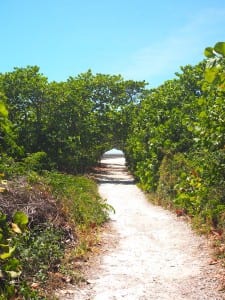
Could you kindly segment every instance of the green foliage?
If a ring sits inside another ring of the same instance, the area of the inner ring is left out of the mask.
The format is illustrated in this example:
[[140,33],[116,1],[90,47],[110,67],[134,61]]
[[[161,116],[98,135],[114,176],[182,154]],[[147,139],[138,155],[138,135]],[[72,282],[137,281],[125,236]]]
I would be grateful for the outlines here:
[[53,168],[53,165],[50,163],[46,153],[42,151],[30,154],[25,157],[19,161],[16,160],[12,157],[6,155],[2,155],[0,158],[0,168],[1,172],[3,172],[6,178],[10,178],[18,176],[26,175],[30,174],[30,178],[33,176],[37,176],[37,174],[41,173],[45,170],[47,170]]
[[[99,74],[93,75],[91,71],[79,75],[75,77],[71,77],[65,82],[55,83],[57,82],[48,83],[47,78],[40,74],[38,66],[29,66],[25,68],[15,68],[13,72],[10,72],[0,75],[0,90],[4,96],[4,101],[7,105],[8,111],[8,119],[12,123],[14,135],[14,141],[17,145],[18,151],[17,156],[13,154],[13,158],[21,159],[27,156],[28,153],[46,152],[48,159],[48,164],[55,167],[59,170],[74,173],[84,172],[96,163],[104,152],[117,144],[123,145],[127,130],[128,117],[129,111],[125,108],[139,101],[146,85],[144,82],[126,81],[120,76]],[[2,112],[6,119],[6,113],[5,106],[0,106]]]
[[13,72],[9,72],[1,75],[0,80],[0,86],[5,95],[9,114],[9,119],[13,124],[17,137],[16,143],[25,149],[25,152],[30,153],[41,150],[40,146],[42,142],[43,134],[42,111],[45,100],[45,92],[47,80],[43,75],[39,73],[39,68],[35,66],[33,67],[29,66],[26,68],[15,68]]
[[186,178],[187,168],[187,160],[184,155],[185,154],[179,153],[175,154],[169,154],[165,155],[160,166],[159,171],[159,179],[157,188],[157,192],[160,196],[160,197],[165,204],[170,206],[170,203],[173,202],[177,195],[177,191],[175,188],[180,180]]
[[6,98],[4,94],[1,90],[1,87],[0,90],[0,142],[1,140],[0,147],[0,157],[3,153],[14,154],[14,156],[17,151],[18,153],[18,148],[15,142],[15,135],[12,130],[12,124],[9,120],[8,115],[8,110],[6,106]]
[[[63,231],[52,226],[46,223],[46,226],[38,227],[33,228],[32,231],[27,232],[22,235],[17,241],[17,257],[19,257],[23,270],[27,277],[31,277],[35,280],[43,282],[48,278],[48,272],[56,270],[61,258],[63,257],[65,245],[63,241]],[[25,279],[25,277],[21,279]]]
[[[7,270],[4,266],[4,276],[16,276],[16,272],[22,272],[18,278],[12,278],[13,284],[7,279],[6,284],[2,293],[7,300],[9,297],[9,293],[25,297],[25,299],[44,299],[38,291],[34,292],[31,286],[32,282],[38,283],[38,290],[42,290],[42,284],[45,284],[48,279],[50,273],[60,272],[60,266],[65,253],[65,247],[69,245],[69,241],[74,241],[74,229],[76,226],[77,236],[79,231],[87,231],[92,230],[107,220],[109,211],[113,209],[108,205],[99,197],[96,183],[92,180],[85,177],[46,172],[44,174],[44,178],[40,176],[33,178],[32,183],[26,185],[24,179],[18,182],[14,179],[14,186],[8,182],[7,189],[2,193],[1,204],[8,200],[6,207],[10,204],[10,196],[14,195],[22,208],[21,198],[24,203],[24,207],[30,207],[29,213],[30,219],[29,226],[27,216],[23,213],[18,211],[11,217],[9,212],[8,217],[3,215],[1,223],[5,232],[9,232],[6,237],[6,242],[0,241],[0,260],[7,262]],[[39,209],[35,201],[41,202],[46,210],[49,221],[43,221],[43,216],[38,213]],[[78,239],[75,246],[73,243],[74,252],[80,247]],[[11,232],[13,233],[12,240],[10,237],[10,245],[8,243]],[[50,186],[55,195],[55,199],[52,194],[49,188]],[[89,243],[87,238],[87,246],[86,250],[90,249]],[[17,205],[16,199],[13,199],[14,203],[13,208]],[[33,200],[28,203],[27,200],[31,198]],[[86,237],[81,244],[85,243]],[[22,185],[17,187],[16,191],[17,184]],[[38,221],[37,216],[39,216],[39,224]],[[7,219],[11,220],[9,223]],[[29,232],[27,229],[28,224]]]
[[208,84],[203,85],[203,89],[207,91],[215,90],[218,92],[225,91],[225,73],[224,69],[225,65],[225,42],[217,42],[214,47],[208,47],[206,48],[204,53],[205,55],[208,59],[207,63],[207,67],[205,71],[205,78],[206,82],[210,83],[212,85],[206,85]]
[[207,47],[204,53],[208,59],[195,66],[186,66],[181,68],[182,73],[176,74],[178,78],[165,83],[156,89],[149,91],[136,110],[132,122],[126,143],[126,150],[129,166],[146,191],[157,191],[158,196],[164,205],[180,209],[194,218],[195,222],[199,224],[208,224],[209,228],[214,227],[224,228],[225,196],[224,192],[225,172],[225,158],[224,154],[225,136],[225,100],[225,42],[219,42],[213,47]]
[[3,102],[0,102],[0,114],[1,118],[5,118],[8,117],[8,112]]
[[65,210],[75,224],[88,226],[93,225],[100,225],[108,219],[108,214],[110,210],[113,210],[111,206],[101,199],[98,193],[96,183],[90,179],[83,176],[78,176],[68,175],[57,173],[51,173],[46,174],[46,183],[50,185],[55,196],[60,199]]
[[26,171],[33,171],[40,172],[48,168],[48,160],[46,152],[40,151],[28,155],[28,156],[23,159],[23,161]]
[[205,47],[204,54],[207,58],[210,58],[214,56],[213,48],[211,47],[207,47],[206,49]]
[[14,158],[10,156],[3,154],[0,158],[0,169],[3,174],[4,174],[7,179],[13,176],[17,175],[21,175],[25,173],[25,169],[22,163],[20,162],[16,162]]
[[19,211],[15,212],[15,213],[13,217],[13,223],[14,223],[18,225],[20,229],[24,230],[26,227],[28,223],[28,219],[27,215],[26,215],[22,212]]
[[21,261],[14,255],[17,249],[16,244],[14,239],[16,234],[22,234],[22,230],[25,230],[28,220],[26,215],[22,212],[16,212],[13,217],[13,223],[10,224],[7,220],[7,216],[0,211],[0,291],[4,296],[9,298],[15,295],[16,291],[15,287],[14,280],[20,277],[22,272],[21,269]]
[[[42,295],[41,296],[39,292],[34,290],[30,287],[28,285],[26,282],[21,282],[19,286],[18,287],[18,294],[26,300],[31,300],[29,299],[36,300],[47,300],[49,299]],[[1,299],[0,297],[0,300],[8,300],[5,298]]]
[[225,56],[225,42],[217,42],[214,47],[215,52],[223,56],[224,58]]
[[168,153],[184,152],[191,148],[194,142],[193,130],[189,129],[191,125],[195,126],[197,118],[193,112],[199,109],[196,105],[198,99],[199,83],[195,83],[196,79],[203,78],[202,67],[200,63],[196,68],[189,66],[182,68],[184,74],[177,74],[180,79],[171,80],[166,82],[157,89],[151,90],[142,101],[138,108],[131,127],[126,144],[126,153],[129,164],[136,177],[140,180],[143,187],[146,191],[156,190],[159,177],[159,167],[164,156]]
[[170,156],[165,156],[160,167],[160,177],[157,192],[166,204],[170,203],[175,208],[183,210],[191,216],[198,219],[198,223],[207,224],[210,226],[219,227],[223,227],[225,204],[225,188],[224,184],[225,180],[225,174],[224,170],[225,162],[225,155],[224,151],[213,152],[203,151],[199,152],[188,153],[188,156],[180,153]]

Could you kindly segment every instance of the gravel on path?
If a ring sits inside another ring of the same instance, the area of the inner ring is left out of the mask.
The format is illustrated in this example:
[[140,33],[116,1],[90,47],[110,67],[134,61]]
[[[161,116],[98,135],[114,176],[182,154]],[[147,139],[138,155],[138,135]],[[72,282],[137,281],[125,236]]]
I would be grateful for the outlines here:
[[143,192],[136,186],[132,177],[127,171],[124,157],[104,157],[102,163],[105,167],[105,173],[97,174],[100,195],[115,208],[116,213],[111,216],[110,229],[105,232],[103,238],[104,250],[101,256],[97,258],[93,266],[89,269],[87,283],[81,287],[75,287],[59,293],[60,299],[69,300],[119,300],[123,299],[132,300],[183,300],[220,300],[225,299],[225,294],[219,291],[218,280],[220,270],[218,265],[210,264],[211,259],[210,248],[206,239],[195,234],[187,223],[172,213],[148,202]]

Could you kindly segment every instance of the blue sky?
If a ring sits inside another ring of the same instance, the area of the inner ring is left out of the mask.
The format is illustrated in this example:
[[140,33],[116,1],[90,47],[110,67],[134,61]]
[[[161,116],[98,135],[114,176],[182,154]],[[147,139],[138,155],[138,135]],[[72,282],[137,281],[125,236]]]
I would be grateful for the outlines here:
[[174,73],[179,71],[179,67],[189,64],[196,64],[204,58],[203,53],[205,47],[212,46],[218,41],[225,41],[225,0],[219,0],[138,0],[0,0],[0,72],[12,71],[14,67],[25,67],[29,65],[38,65],[42,73],[49,78],[49,81],[64,81],[70,76],[75,76],[90,69],[95,73],[114,74],[121,74],[125,79],[142,80],[149,82],[149,87],[156,87],[166,80],[174,78]]

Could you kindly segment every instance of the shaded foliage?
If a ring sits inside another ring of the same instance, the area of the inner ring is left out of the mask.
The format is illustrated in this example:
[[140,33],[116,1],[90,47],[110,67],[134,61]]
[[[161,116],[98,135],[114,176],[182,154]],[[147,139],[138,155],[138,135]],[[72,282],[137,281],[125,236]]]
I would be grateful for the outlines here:
[[198,220],[196,222],[224,229],[225,193],[224,185],[225,179],[225,158],[224,154],[225,138],[224,116],[225,94],[225,56],[224,47],[225,43],[219,42],[213,47],[206,48],[205,52],[207,59],[196,65],[181,67],[181,73],[177,73],[177,78],[166,82],[155,90],[150,90],[148,94],[136,109],[136,117],[132,119],[132,124],[126,146],[126,152],[131,169],[139,180],[143,188],[148,191],[156,191],[163,202],[168,206],[173,206],[182,210]]
[[[124,140],[127,126],[127,107],[139,101],[145,86],[145,82],[126,81],[120,76],[99,74],[93,75],[90,70],[75,77],[71,77],[65,82],[53,82],[49,83],[46,77],[41,74],[37,66],[29,66],[25,68],[15,68],[14,71],[0,75],[0,91],[1,91],[8,110],[2,104],[0,113],[3,115],[2,128],[6,131],[6,121],[9,120],[13,127],[14,137],[14,141],[20,150],[17,156],[18,159],[25,157],[30,153],[41,151],[46,153],[51,167],[64,171],[74,172],[75,173],[82,172],[97,162],[101,155],[116,144],[123,145],[120,141]],[[4,135],[4,142],[6,142],[8,135]]]

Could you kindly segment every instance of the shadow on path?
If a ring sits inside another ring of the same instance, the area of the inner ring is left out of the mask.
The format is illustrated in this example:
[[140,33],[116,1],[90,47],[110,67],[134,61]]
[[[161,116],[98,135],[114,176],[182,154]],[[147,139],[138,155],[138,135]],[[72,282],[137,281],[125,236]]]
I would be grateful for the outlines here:
[[[103,158],[101,161],[100,165],[94,169],[94,176],[98,183],[103,184],[118,184],[129,185],[133,185],[135,184],[135,180],[130,174],[129,176],[127,168],[125,165],[125,160],[124,156],[120,155],[121,156],[115,155],[106,155],[108,156],[103,156]],[[124,164],[118,163],[118,158],[123,159]]]
[[189,225],[170,212],[152,204],[147,200],[144,193],[135,185],[133,177],[127,171],[124,157],[107,158],[103,157],[101,164],[95,170],[94,176],[99,181],[99,193],[103,199],[107,199],[107,203],[114,207],[116,213],[111,216],[110,229],[105,234],[101,241],[104,245],[101,257],[94,257],[95,264],[88,271],[86,284],[74,287],[70,294],[66,291],[60,299],[65,300],[181,300],[225,300],[223,292],[218,291],[218,266],[209,264],[211,257],[207,240],[194,234]]

